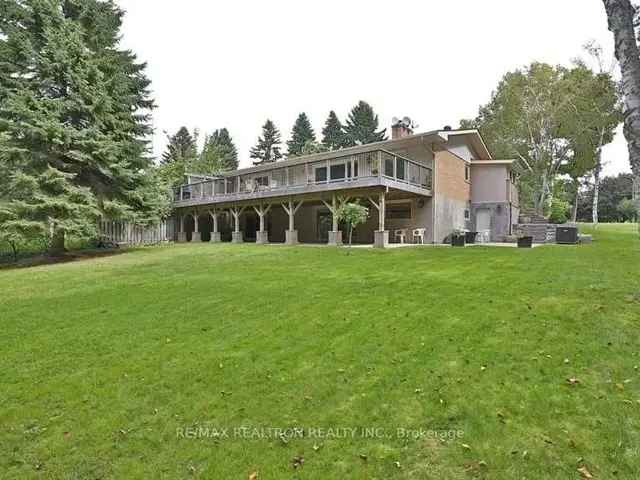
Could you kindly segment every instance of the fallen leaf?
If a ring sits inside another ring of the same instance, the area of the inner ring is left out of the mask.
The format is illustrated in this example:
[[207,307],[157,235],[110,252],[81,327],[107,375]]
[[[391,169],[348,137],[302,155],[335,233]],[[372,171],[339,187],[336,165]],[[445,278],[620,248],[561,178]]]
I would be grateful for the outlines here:
[[582,466],[577,469],[583,479],[591,479],[595,478],[593,476],[587,468],[586,466]]
[[293,458],[293,467],[296,469],[303,466],[304,462],[304,457],[302,456],[298,456]]
[[258,478],[258,474],[256,470],[249,475],[248,480],[257,480]]
[[469,450],[471,450],[471,448],[468,444],[462,443],[461,445],[464,449]]
[[580,383],[580,382],[577,378],[573,377],[572,377],[568,379],[567,378],[567,382],[571,385],[576,385]]

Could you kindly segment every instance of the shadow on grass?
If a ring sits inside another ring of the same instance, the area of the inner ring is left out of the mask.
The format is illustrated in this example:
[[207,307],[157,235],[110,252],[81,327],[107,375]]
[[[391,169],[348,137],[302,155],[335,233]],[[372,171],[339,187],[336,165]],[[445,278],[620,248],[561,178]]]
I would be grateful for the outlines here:
[[14,261],[13,258],[0,258],[0,270],[4,270],[33,267],[37,266],[71,262],[111,256],[117,255],[129,252],[135,249],[129,248],[112,248],[106,249],[92,249],[71,251],[58,255],[53,255],[41,254],[20,258]]

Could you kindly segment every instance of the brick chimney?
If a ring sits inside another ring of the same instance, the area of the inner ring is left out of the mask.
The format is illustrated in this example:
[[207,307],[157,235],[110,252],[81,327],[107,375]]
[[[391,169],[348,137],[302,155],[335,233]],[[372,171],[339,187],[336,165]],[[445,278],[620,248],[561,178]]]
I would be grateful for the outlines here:
[[392,133],[392,140],[402,138],[413,134],[413,123],[409,117],[405,117],[401,119],[394,117],[392,121],[391,131]]

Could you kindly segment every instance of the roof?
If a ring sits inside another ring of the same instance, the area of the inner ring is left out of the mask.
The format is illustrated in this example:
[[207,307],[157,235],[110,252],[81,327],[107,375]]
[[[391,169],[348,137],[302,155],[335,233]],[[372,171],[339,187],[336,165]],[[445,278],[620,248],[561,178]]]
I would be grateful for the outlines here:
[[[404,144],[419,141],[435,144],[445,144],[451,136],[467,136],[477,157],[492,160],[491,155],[478,130],[472,129],[449,130],[439,129],[410,135],[397,139],[388,140],[350,147],[332,151],[294,157],[281,161],[268,163],[226,172],[221,172],[219,176],[232,176],[270,170],[303,164],[308,162],[326,160],[342,156],[351,155],[381,149],[401,148]],[[193,174],[193,176],[207,176],[203,175]]]

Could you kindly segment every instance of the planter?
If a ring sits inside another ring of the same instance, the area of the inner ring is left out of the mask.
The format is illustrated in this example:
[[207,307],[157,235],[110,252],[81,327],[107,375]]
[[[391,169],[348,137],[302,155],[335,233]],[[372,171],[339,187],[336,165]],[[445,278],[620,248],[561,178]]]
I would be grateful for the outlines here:
[[452,234],[451,239],[451,245],[454,247],[464,247],[465,245],[465,234]]
[[532,248],[533,238],[532,236],[521,236],[523,237],[519,237],[517,243],[519,248]]
[[475,244],[475,240],[478,232],[465,232],[465,240],[467,244]]

